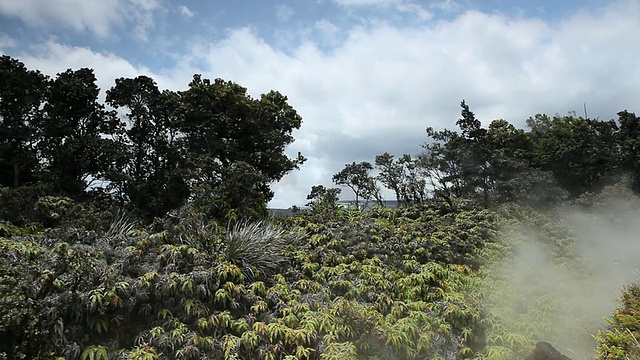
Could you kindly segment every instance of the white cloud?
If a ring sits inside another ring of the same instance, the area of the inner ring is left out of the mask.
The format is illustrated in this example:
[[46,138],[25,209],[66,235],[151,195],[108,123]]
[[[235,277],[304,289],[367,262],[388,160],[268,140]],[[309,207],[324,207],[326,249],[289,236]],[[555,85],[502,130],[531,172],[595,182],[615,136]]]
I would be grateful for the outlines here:
[[160,5],[162,0],[118,0],[121,1],[125,1],[121,9],[127,13],[121,13],[126,22],[132,24],[134,28],[134,32],[139,39],[147,40],[149,31],[155,26],[154,19],[154,14],[164,8]]
[[290,6],[283,4],[281,4],[276,7],[276,15],[278,20],[284,22],[284,21],[288,21],[294,14],[294,10]]
[[9,16],[18,18],[30,26],[48,29],[52,27],[59,26],[70,28],[78,32],[88,31],[100,38],[108,38],[113,36],[113,28],[128,24],[133,25],[135,34],[140,38],[145,39],[147,30],[153,26],[153,13],[160,8],[160,0],[112,0],[108,1],[96,0],[60,0],[53,3],[47,0],[22,0],[18,1],[0,1],[0,13]]
[[184,5],[182,5],[178,7],[180,14],[188,18],[191,18],[196,14],[186,6]]
[[399,2],[396,0],[333,0],[340,5],[351,6],[375,5],[384,5],[393,4]]
[[432,14],[420,5],[408,0],[334,0],[335,3],[344,6],[367,6],[392,7],[402,13],[406,13],[413,14],[421,20],[427,20],[432,18]]
[[443,1],[439,1],[433,2],[429,7],[445,11],[453,11],[457,10],[461,8],[461,6],[457,1],[451,0],[441,0]]
[[152,77],[162,89],[184,89],[190,77],[180,72],[169,75],[163,73],[155,72],[144,66],[137,66],[114,54],[108,53],[95,52],[88,48],[63,45],[52,40],[40,45],[31,53],[18,54],[16,57],[23,62],[29,69],[37,69],[53,78],[58,73],[63,72],[68,69],[90,68],[94,69],[98,85],[101,90],[100,97],[104,100],[106,90],[110,89],[114,84],[115,79],[121,77],[134,77],[140,75],[146,75]]
[[[615,117],[616,112],[635,104],[640,92],[636,84],[640,82],[639,48],[628,45],[640,43],[640,23],[626,14],[638,12],[636,1],[622,1],[593,14],[583,13],[552,23],[533,18],[513,18],[476,12],[467,12],[450,21],[443,20],[428,26],[399,28],[388,25],[352,28],[347,39],[328,53],[322,52],[315,43],[308,42],[287,55],[271,47],[250,30],[242,29],[231,33],[227,41],[211,44],[203,56],[217,75],[237,81],[250,89],[261,92],[274,88],[288,95],[291,103],[302,115],[305,121],[291,150],[300,150],[313,160],[285,179],[286,191],[278,191],[273,205],[286,206],[304,201],[303,197],[314,183],[330,184],[330,176],[350,161],[373,161],[374,156],[385,151],[415,153],[426,138],[423,130],[428,126],[454,128],[459,114],[459,102],[465,98],[478,117],[486,123],[497,118],[505,118],[522,126],[526,118],[540,112],[552,114],[580,108],[587,101],[590,116]],[[297,193],[291,191],[290,184],[296,184]]]
[[[640,5],[634,0],[616,2],[598,11],[578,13],[568,18],[549,22],[533,18],[513,18],[476,12],[466,12],[451,20],[441,20],[428,25],[396,27],[386,24],[343,30],[344,40],[325,52],[318,43],[309,40],[296,48],[283,52],[267,43],[253,30],[245,28],[230,31],[224,40],[215,42],[198,42],[174,67],[149,73],[163,88],[184,89],[192,74],[198,72],[209,78],[220,77],[238,82],[256,96],[273,88],[288,96],[290,103],[304,118],[302,129],[294,133],[297,139],[289,150],[292,155],[299,151],[309,159],[300,171],[293,172],[275,185],[276,197],[271,205],[279,207],[304,204],[311,186],[320,183],[331,186],[331,175],[351,161],[373,161],[375,155],[388,151],[397,154],[418,152],[420,144],[426,140],[424,130],[427,126],[454,128],[459,115],[459,102],[464,98],[484,124],[496,118],[504,118],[522,126],[526,118],[537,113],[562,113],[574,109],[579,112],[586,101],[590,116],[608,120],[621,110],[640,111],[632,108],[640,97],[640,62],[640,48],[632,45],[640,43],[640,21],[629,14],[639,14]],[[30,68],[62,70],[84,66],[95,67],[103,89],[110,87],[117,76],[134,76],[149,69],[134,65],[115,55],[50,43],[30,56],[20,56]],[[321,33],[334,31],[328,22],[315,25]]]
[[421,20],[429,20],[434,16],[430,12],[426,10],[421,6],[417,4],[408,2],[404,2],[396,5],[398,10],[405,13],[411,13],[417,16]]
[[338,36],[340,32],[339,28],[328,20],[324,19],[323,20],[317,21],[314,26],[318,33],[322,43],[327,44],[333,46],[337,44],[338,40]]

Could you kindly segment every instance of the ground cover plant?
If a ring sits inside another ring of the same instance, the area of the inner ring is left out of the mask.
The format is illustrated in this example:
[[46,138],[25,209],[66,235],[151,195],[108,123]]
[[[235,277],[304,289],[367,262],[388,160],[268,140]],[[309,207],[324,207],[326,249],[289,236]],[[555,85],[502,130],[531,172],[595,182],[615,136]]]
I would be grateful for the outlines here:
[[379,209],[373,214],[355,210],[338,212],[332,224],[315,223],[312,216],[287,219],[283,224],[242,223],[228,229],[206,221],[200,213],[182,212],[155,225],[155,232],[133,229],[125,224],[102,234],[74,229],[26,237],[10,236],[2,239],[3,262],[2,267],[2,350],[5,357],[126,358],[354,358],[378,356],[382,358],[455,358],[470,353],[481,318],[470,291],[476,284],[474,253],[483,246],[483,237],[495,231],[493,214],[485,209],[452,212],[426,208],[402,211]]
[[[101,232],[70,227],[33,233],[5,223],[1,240],[2,253],[0,349],[4,358],[214,358],[399,359],[436,358],[523,359],[537,341],[552,340],[562,349],[573,348],[577,359],[578,343],[596,348],[590,336],[599,330],[589,312],[575,299],[590,292],[558,296],[556,286],[545,286],[554,268],[578,273],[572,283],[591,282],[596,291],[600,290],[585,268],[577,259],[569,230],[558,217],[558,209],[545,212],[514,206],[495,211],[462,204],[454,210],[443,203],[396,209],[342,209],[329,214],[308,212],[286,219],[222,226],[189,207],[173,213],[144,229],[137,228],[122,215],[115,216],[110,227]],[[625,290],[621,310],[615,311],[609,332],[601,325],[597,351],[602,358],[622,359],[634,350],[638,300],[635,286]],[[540,242],[550,249],[552,265],[539,263],[523,278],[513,272],[528,260],[517,254],[524,224],[544,229]]]

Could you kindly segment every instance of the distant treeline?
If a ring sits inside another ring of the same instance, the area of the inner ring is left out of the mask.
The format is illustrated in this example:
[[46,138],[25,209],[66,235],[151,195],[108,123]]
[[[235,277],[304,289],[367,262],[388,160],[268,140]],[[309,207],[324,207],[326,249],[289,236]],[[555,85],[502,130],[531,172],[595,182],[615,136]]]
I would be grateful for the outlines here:
[[[637,194],[640,190],[640,117],[625,110],[618,113],[618,119],[605,121],[572,115],[551,117],[539,114],[526,120],[528,129],[521,129],[502,119],[492,121],[485,129],[466,103],[461,101],[461,117],[457,122],[460,131],[427,129],[428,140],[423,146],[423,151],[416,156],[405,154],[398,158],[388,153],[376,156],[374,165],[368,162],[346,164],[344,169],[332,177],[335,184],[349,187],[355,192],[357,202],[361,207],[371,200],[382,203],[380,184],[393,191],[400,205],[406,206],[436,200],[453,205],[459,200],[472,201],[484,207],[514,201],[535,206],[554,205],[564,200],[576,198],[588,192],[597,192],[607,185],[623,182],[628,184]],[[336,202],[340,189],[314,186],[308,198],[316,208]],[[370,175],[375,167],[379,175]]]

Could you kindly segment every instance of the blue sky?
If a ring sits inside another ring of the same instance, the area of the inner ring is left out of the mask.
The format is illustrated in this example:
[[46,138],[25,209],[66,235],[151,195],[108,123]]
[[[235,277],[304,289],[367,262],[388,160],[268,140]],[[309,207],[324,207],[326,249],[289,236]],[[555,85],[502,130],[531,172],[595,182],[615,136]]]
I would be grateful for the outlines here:
[[162,88],[184,89],[194,73],[239,82],[255,96],[273,89],[283,92],[305,121],[289,151],[294,154],[299,150],[309,159],[302,169],[287,176],[275,186],[276,196],[270,206],[281,207],[303,204],[312,184],[330,185],[330,177],[350,161],[370,161],[383,152],[416,154],[425,140],[425,127],[454,127],[459,114],[459,102],[464,98],[484,124],[501,117],[520,125],[535,113],[562,114],[574,109],[580,113],[586,101],[590,116],[610,119],[620,110],[640,112],[640,0],[563,0],[559,1],[471,0],[418,1],[414,0],[215,1],[125,0],[0,0],[0,50],[51,76],[68,68],[93,67],[103,93],[113,85],[115,78],[145,74],[154,78]]

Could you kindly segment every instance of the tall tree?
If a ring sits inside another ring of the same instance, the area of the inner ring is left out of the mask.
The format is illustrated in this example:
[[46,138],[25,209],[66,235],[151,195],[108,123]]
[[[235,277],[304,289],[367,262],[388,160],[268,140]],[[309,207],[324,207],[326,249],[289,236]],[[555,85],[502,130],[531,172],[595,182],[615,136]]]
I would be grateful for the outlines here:
[[493,204],[514,201],[536,206],[555,204],[566,198],[567,194],[559,185],[550,171],[533,166],[534,150],[534,144],[532,134],[516,127],[505,120],[499,119],[491,122],[487,130],[485,144],[488,164],[487,173],[487,183],[489,191],[489,202]]
[[515,200],[531,189],[521,183],[521,175],[526,174],[529,169],[532,150],[532,144],[531,139],[523,129],[518,129],[506,120],[501,119],[492,121],[488,127],[486,135],[487,157],[489,165],[488,171],[489,173],[488,184],[491,194],[491,202],[498,202],[498,203]]
[[237,161],[222,169],[213,181],[197,183],[194,189],[194,206],[203,212],[217,219],[223,219],[234,222],[249,218],[262,218],[268,215],[266,193],[264,187],[268,180],[264,174],[249,164],[243,161]]
[[113,110],[108,112],[98,100],[99,91],[93,69],[83,68],[75,71],[70,69],[58,75],[50,84],[47,102],[44,107],[45,115],[43,123],[43,138],[39,145],[50,180],[60,193],[74,197],[81,196],[90,185],[109,180],[118,169],[123,146],[118,136],[122,134],[123,126]]
[[35,181],[39,165],[36,145],[41,135],[39,123],[42,114],[41,107],[45,99],[47,87],[47,78],[38,71],[30,70],[21,62],[8,56],[0,56],[0,185],[9,186],[18,186]]
[[431,127],[426,129],[427,135],[432,141],[423,145],[424,150],[421,159],[426,170],[436,197],[443,199],[451,204],[455,198],[463,197],[468,198],[480,198],[485,205],[488,201],[490,191],[488,154],[486,140],[486,129],[481,128],[481,124],[464,100],[460,104],[462,117],[455,123],[460,127],[461,133],[445,129],[438,132]]
[[[460,133],[446,129],[441,131],[436,131],[432,128],[427,128],[427,134],[433,141],[424,145],[425,151],[419,158],[427,172],[435,196],[444,200],[452,205],[456,198],[474,199],[485,206],[510,201],[521,201],[531,204],[540,205],[557,202],[565,198],[566,194],[554,177],[562,170],[555,163],[555,148],[544,145],[543,139],[550,136],[551,122],[546,116],[539,115],[535,121],[530,120],[531,132],[516,128],[505,120],[493,120],[487,130],[483,128],[464,100],[461,104],[461,117],[457,123],[460,129]],[[557,139],[556,144],[560,146],[568,138],[561,141]]]
[[487,130],[481,127],[481,123],[476,117],[464,100],[460,103],[461,109],[461,117],[456,123],[459,127],[462,133],[460,150],[462,154],[461,160],[463,181],[469,189],[469,193],[477,196],[485,206],[489,205],[491,189],[490,168],[489,158],[490,156],[490,150],[487,143]]
[[468,186],[464,183],[463,174],[463,165],[461,161],[463,153],[457,145],[461,143],[460,135],[453,131],[446,129],[437,131],[430,127],[426,131],[428,136],[431,138],[431,142],[421,145],[424,149],[420,156],[421,163],[426,172],[426,177],[436,199],[442,200],[452,205],[455,199],[469,195]]
[[[279,180],[287,173],[299,167],[306,159],[299,153],[291,159],[285,153],[286,146],[294,141],[292,131],[300,127],[302,120],[295,110],[287,103],[287,97],[274,91],[261,95],[260,99],[254,99],[248,95],[246,89],[235,83],[218,79],[212,82],[196,74],[189,85],[189,89],[181,93],[181,123],[180,130],[184,135],[189,164],[190,174],[194,186],[209,188],[218,183],[233,180],[224,178],[236,173],[236,164],[241,162],[249,166],[261,176],[251,176],[258,182],[255,188],[260,189],[261,199],[266,203],[274,196],[269,183]],[[245,196],[254,196],[248,192]]]
[[395,160],[393,155],[385,152],[384,154],[376,156],[375,161],[376,166],[380,171],[377,178],[383,185],[393,191],[400,206],[408,206],[424,202],[428,199],[430,191],[427,185],[427,174],[420,157],[414,159],[410,155],[406,154]]
[[380,191],[374,179],[370,174],[374,167],[368,162],[363,162],[357,163],[353,162],[352,164],[346,164],[344,168],[333,176],[332,180],[336,185],[340,185],[348,187],[354,192],[355,198],[355,205],[361,207],[360,199],[364,200],[363,201],[362,207],[366,207],[369,200],[376,199],[380,204],[382,201]]
[[122,178],[114,184],[124,198],[144,215],[148,217],[162,216],[168,211],[185,203],[189,194],[182,158],[178,130],[178,112],[180,105],[178,93],[166,90],[161,93],[154,80],[146,76],[139,76],[135,78],[117,78],[114,87],[107,91],[106,102],[115,108],[124,108],[128,110],[126,115],[129,125],[126,135],[128,147],[127,156],[128,161],[124,169]]
[[602,121],[572,116],[557,116],[550,118],[544,115],[538,115],[527,120],[534,143],[534,151],[533,166],[547,171],[551,171],[562,187],[575,197],[587,191],[597,191],[613,176],[619,171],[620,158],[617,140],[618,127],[615,121]]
[[306,197],[309,201],[306,205],[311,207],[313,209],[327,209],[325,208],[333,209],[335,208],[341,192],[341,189],[337,188],[328,188],[322,185],[316,185],[312,187],[310,192]]
[[383,185],[394,192],[396,200],[401,203],[402,202],[401,197],[402,190],[405,174],[404,169],[400,163],[394,159],[394,156],[386,152],[384,154],[375,156],[375,164],[380,172],[377,178]]

